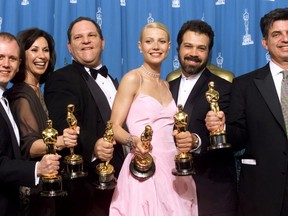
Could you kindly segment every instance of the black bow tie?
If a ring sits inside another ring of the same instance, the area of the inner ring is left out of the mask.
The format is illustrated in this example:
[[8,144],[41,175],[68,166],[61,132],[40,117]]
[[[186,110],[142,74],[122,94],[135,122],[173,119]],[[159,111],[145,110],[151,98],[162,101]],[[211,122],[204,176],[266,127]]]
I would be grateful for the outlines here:
[[99,69],[98,70],[91,68],[90,70],[91,76],[95,79],[97,78],[97,74],[99,73],[104,77],[106,78],[108,75],[108,70],[106,66],[105,65],[103,66]]

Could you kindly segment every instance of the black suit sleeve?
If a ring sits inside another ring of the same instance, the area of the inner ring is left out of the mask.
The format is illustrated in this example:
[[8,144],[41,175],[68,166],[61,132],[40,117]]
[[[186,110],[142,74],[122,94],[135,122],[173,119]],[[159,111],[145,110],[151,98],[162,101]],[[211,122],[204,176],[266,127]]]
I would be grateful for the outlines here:
[[[13,152],[13,146],[8,126],[5,120],[1,114],[0,115],[0,171],[0,185],[4,187],[8,185],[14,185],[35,186],[35,162],[29,161],[25,161],[20,159],[16,159]],[[20,153],[20,148],[19,151]]]
[[237,150],[240,150],[246,147],[245,144],[247,140],[247,135],[246,130],[247,126],[246,124],[245,103],[245,99],[240,87],[238,79],[234,79],[232,87],[231,96],[231,100],[228,118],[226,118],[227,126],[227,135],[228,141],[232,143],[233,147]]
[[223,86],[223,87],[220,92],[219,99],[218,103],[219,105],[220,110],[224,112],[226,114],[224,115],[229,115],[229,112],[228,112],[230,104],[230,95],[231,89],[231,85],[230,83],[225,85],[226,84],[220,85]]
[[[96,115],[91,112],[96,112],[96,106],[91,99],[91,94],[87,88],[85,83],[79,72],[78,72],[70,67],[71,70],[56,71],[49,79],[45,85],[44,94],[45,100],[49,113],[49,117],[53,122],[53,127],[58,130],[59,134],[62,134],[64,129],[68,127],[66,119],[67,115],[67,104],[74,104],[75,108],[74,114],[77,119],[77,123],[80,128],[80,133],[78,137],[78,144],[75,148],[75,153],[83,155],[85,161],[91,162],[94,146],[98,138],[98,134],[97,124],[95,124],[98,120]],[[66,150],[66,154],[68,153]]]

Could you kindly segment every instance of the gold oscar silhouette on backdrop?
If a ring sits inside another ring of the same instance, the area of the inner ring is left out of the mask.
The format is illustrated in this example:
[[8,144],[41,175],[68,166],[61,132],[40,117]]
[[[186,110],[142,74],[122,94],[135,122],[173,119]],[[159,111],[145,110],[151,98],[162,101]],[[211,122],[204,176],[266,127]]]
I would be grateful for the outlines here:
[[[95,184],[97,189],[105,190],[106,189],[114,189],[117,183],[116,179],[114,176],[114,167],[110,164],[108,163],[111,161],[106,161],[106,162],[98,164],[96,167],[96,175],[97,177],[96,184]],[[112,122],[110,119],[107,123],[104,135],[103,134],[103,139],[108,142],[111,143],[113,143],[114,139],[114,134],[112,128]]]
[[[207,149],[208,151],[212,150],[225,148],[229,148],[232,146],[226,142],[226,133],[225,131],[218,128],[217,130],[210,132],[210,145]],[[213,81],[212,81],[208,83],[208,90],[205,95],[207,100],[210,105],[211,112],[212,111],[216,113],[220,111],[219,108],[218,102],[219,98],[219,92],[214,89],[215,85]]]
[[[152,157],[148,152],[145,156],[135,155],[131,162],[130,163],[130,171],[135,178],[141,181],[143,181],[147,179],[152,176],[155,172],[155,164]],[[153,133],[152,127],[150,125],[146,125],[145,128],[144,132],[142,133],[140,138],[144,148],[146,149],[150,149],[151,142]]]
[[[192,156],[189,152],[181,152],[180,154],[175,156],[175,166],[177,167],[172,170],[172,174],[176,176],[183,176],[192,175],[194,172]],[[181,132],[185,132],[187,130],[188,114],[184,112],[183,111],[183,107],[180,103],[178,106],[178,111],[174,116],[174,122],[175,126],[179,133]]]
[[[87,176],[87,172],[84,172],[83,167],[83,159],[81,155],[78,155],[74,153],[74,147],[71,147],[70,150],[70,155],[65,156],[64,160],[65,166],[64,177],[67,178],[74,179],[78,178],[85,177]],[[73,104],[69,104],[67,107],[67,117],[66,119],[70,129],[76,129],[77,125],[77,120],[75,116],[74,115],[74,106]]]
[[[67,192],[63,191],[62,188],[62,180],[61,176],[56,173],[52,174],[48,174],[41,177],[41,179],[43,184],[42,186],[42,190],[40,193],[41,196],[45,197],[66,196]],[[43,140],[46,145],[46,154],[56,154],[56,144],[58,135],[58,131],[53,128],[52,125],[52,120],[48,120],[47,123],[47,127],[42,133]]]

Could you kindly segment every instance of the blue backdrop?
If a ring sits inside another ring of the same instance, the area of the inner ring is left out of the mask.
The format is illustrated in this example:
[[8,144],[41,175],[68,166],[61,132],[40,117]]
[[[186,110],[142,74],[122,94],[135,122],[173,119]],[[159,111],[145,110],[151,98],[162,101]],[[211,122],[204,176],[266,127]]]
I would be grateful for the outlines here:
[[87,16],[95,19],[102,29],[105,40],[105,50],[103,54],[103,63],[107,65],[111,74],[119,79],[130,69],[140,66],[143,60],[137,46],[140,30],[147,22],[156,21],[164,23],[171,32],[171,49],[167,60],[163,63],[161,76],[165,78],[167,74],[179,66],[176,48],[177,46],[176,39],[178,31],[184,22],[191,19],[201,19],[209,23],[215,31],[215,44],[212,53],[211,63],[231,71],[237,76],[248,72],[266,64],[269,59],[269,55],[261,45],[261,34],[259,24],[260,18],[269,11],[275,8],[288,6],[288,0],[0,0],[0,31],[7,31],[16,35],[20,30],[32,27],[39,27],[53,35],[56,44],[57,58],[56,69],[71,62],[71,57],[67,49],[67,38],[66,33],[69,23],[79,16]]

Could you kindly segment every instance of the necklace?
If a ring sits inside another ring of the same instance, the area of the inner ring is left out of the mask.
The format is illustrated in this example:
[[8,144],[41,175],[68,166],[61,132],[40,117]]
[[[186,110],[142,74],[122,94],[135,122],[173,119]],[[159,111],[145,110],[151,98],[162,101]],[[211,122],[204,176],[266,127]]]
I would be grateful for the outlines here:
[[24,82],[30,86],[34,87],[38,89],[40,87],[38,85],[32,84],[26,82]]
[[36,94],[39,98],[41,94],[40,87],[34,84],[32,84],[25,82],[25,83],[31,87],[32,87],[33,91],[35,91]]
[[149,75],[155,78],[159,78],[160,77],[160,73],[155,73],[147,70],[144,66],[145,65],[140,66],[142,67],[144,72]]

